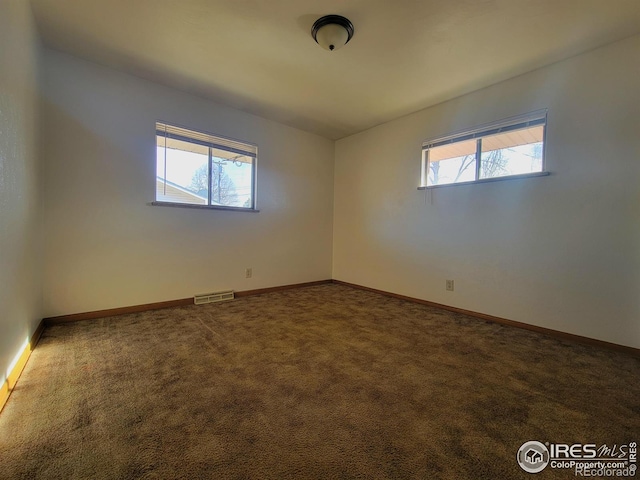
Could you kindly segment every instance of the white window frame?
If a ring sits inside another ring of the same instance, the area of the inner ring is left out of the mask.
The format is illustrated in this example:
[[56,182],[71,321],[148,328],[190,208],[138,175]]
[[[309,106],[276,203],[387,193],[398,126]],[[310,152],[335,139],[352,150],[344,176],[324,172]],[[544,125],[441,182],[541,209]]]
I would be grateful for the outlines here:
[[[207,204],[203,205],[166,201],[159,201],[155,195],[152,205],[192,208],[258,212],[257,205],[257,156],[258,148],[255,144],[218,135],[183,127],[165,122],[156,121],[155,137],[160,136],[208,147],[209,151],[208,166],[208,176],[209,192]],[[212,204],[211,189],[213,154],[213,149],[218,149],[252,158],[251,199],[251,205],[247,207],[241,207]],[[159,174],[156,170],[156,179]]]
[[[431,189],[507,180],[546,176],[550,174],[546,168],[546,143],[547,121],[547,109],[543,109],[475,127],[444,136],[437,137],[424,141],[422,147],[422,157],[420,183],[419,189]],[[480,178],[482,147],[482,139],[489,136],[514,130],[522,129],[539,125],[543,125],[542,167],[540,172],[498,176],[489,178]],[[436,147],[476,139],[475,176],[474,180],[436,185],[428,185],[429,166],[429,150]]]

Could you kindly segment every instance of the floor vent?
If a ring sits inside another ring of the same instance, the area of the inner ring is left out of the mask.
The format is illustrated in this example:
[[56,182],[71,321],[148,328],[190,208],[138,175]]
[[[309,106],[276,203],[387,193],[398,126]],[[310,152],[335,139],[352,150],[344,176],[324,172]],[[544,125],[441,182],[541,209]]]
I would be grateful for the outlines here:
[[197,305],[225,301],[234,299],[234,291],[225,291],[223,292],[219,292],[206,294],[194,295],[194,303]]

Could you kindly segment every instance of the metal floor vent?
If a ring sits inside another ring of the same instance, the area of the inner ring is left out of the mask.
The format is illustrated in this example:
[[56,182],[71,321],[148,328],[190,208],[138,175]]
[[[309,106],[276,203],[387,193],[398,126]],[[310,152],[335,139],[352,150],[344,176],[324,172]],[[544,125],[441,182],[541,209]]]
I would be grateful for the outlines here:
[[205,294],[194,295],[194,304],[198,305],[203,304],[225,301],[234,299],[234,291],[223,291],[225,292],[220,292]]

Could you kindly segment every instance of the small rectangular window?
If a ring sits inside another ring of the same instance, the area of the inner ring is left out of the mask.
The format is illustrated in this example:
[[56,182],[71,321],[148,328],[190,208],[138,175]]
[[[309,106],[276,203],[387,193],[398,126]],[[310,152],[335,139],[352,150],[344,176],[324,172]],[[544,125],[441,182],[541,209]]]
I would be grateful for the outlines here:
[[197,205],[221,208],[255,210],[255,189],[257,150],[255,145],[205,133],[156,122],[156,202],[187,205]]
[[507,120],[457,134],[428,141],[423,143],[422,170],[421,188],[462,183],[480,182],[500,178],[519,177],[544,173],[544,143],[546,123],[546,110]]

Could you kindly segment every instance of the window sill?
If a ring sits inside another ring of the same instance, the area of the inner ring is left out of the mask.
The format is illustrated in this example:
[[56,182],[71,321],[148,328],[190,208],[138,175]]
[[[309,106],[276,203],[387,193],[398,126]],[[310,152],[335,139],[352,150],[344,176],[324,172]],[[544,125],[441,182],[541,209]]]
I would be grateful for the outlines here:
[[475,180],[471,181],[454,183],[439,185],[423,186],[419,186],[417,190],[427,190],[447,187],[451,187],[476,184],[496,182],[497,181],[514,180],[530,178],[537,177],[549,176],[551,172],[545,171],[541,172],[522,174],[491,178]]
[[188,204],[168,202],[154,201],[149,204],[155,206],[185,208],[197,209],[210,210],[219,210],[230,211],[243,212],[258,213],[261,211],[257,209],[238,207],[207,205]]

